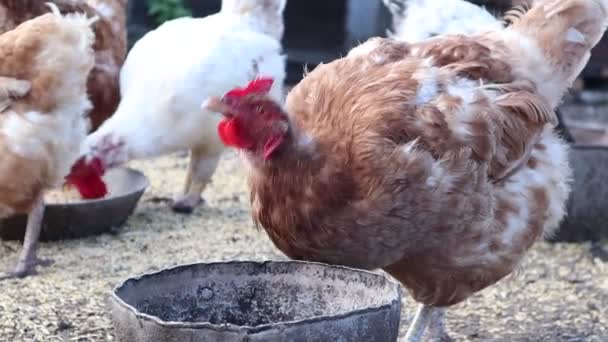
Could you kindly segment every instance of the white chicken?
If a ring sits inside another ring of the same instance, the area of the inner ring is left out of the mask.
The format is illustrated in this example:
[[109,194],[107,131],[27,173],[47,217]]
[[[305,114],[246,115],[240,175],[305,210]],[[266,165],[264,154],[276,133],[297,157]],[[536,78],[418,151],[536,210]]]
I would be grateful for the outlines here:
[[284,29],[282,16],[287,0],[223,0],[221,12],[202,18],[181,18],[167,22],[138,41],[131,50],[121,72],[121,101],[115,114],[94,133],[87,137],[81,148],[82,157],[74,171],[82,174],[80,169],[101,164],[104,169],[118,166],[130,160],[154,157],[186,149],[190,150],[190,163],[183,193],[173,203],[174,211],[189,213],[202,201],[201,194],[216,169],[220,157],[225,148],[216,134],[216,128],[222,116],[205,110],[201,114],[200,107],[201,101],[207,98],[220,95],[237,85],[249,82],[259,74],[270,75],[277,80],[271,92],[274,99],[282,103],[285,72],[285,60],[280,43]]
[[418,42],[433,36],[441,34],[463,34],[467,35],[485,31],[497,30],[503,27],[503,22],[490,13],[484,8],[463,0],[382,0],[393,15],[392,31],[388,34],[395,39],[410,42]]

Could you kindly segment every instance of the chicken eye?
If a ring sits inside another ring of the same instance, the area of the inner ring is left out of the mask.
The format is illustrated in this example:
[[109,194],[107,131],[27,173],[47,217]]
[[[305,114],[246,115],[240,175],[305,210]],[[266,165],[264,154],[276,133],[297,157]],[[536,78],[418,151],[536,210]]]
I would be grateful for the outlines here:
[[264,112],[264,108],[260,105],[256,105],[254,108],[254,112],[257,114],[263,114]]

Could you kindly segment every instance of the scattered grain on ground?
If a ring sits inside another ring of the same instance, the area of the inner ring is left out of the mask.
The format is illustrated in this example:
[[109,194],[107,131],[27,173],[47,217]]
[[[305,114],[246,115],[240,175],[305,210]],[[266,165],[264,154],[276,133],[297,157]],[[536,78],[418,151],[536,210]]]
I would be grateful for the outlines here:
[[[143,171],[151,179],[151,186],[122,231],[115,235],[104,235],[84,239],[40,244],[40,256],[54,259],[54,265],[41,271],[39,275],[23,280],[11,280],[0,283],[0,341],[113,341],[113,331],[106,307],[107,295],[112,288],[125,278],[179,264],[205,261],[285,259],[262,232],[253,228],[249,214],[248,194],[242,168],[234,154],[229,152],[225,157],[204,196],[207,202],[191,216],[174,214],[163,199],[169,198],[182,187],[187,161],[183,153],[150,161],[134,162],[129,165]],[[608,341],[608,261],[601,246],[585,244],[557,244],[539,243],[530,254],[518,276],[508,279],[448,311],[447,327],[455,338],[460,341]],[[21,244],[14,242],[0,242],[0,270],[10,269],[15,263]],[[402,337],[414,311],[414,304],[405,295],[403,312]]]

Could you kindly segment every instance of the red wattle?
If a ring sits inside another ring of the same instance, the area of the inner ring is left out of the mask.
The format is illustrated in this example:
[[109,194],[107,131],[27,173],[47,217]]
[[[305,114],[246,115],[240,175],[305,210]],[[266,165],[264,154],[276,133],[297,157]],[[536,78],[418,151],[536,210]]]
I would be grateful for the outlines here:
[[228,135],[227,130],[228,120],[223,120],[219,123],[218,128],[218,134],[223,143],[228,146],[233,146],[232,141],[229,134]]
[[251,148],[254,144],[252,140],[248,138],[245,134],[240,128],[238,121],[233,118],[231,119],[226,119],[221,121],[218,126],[218,133],[221,139],[225,145],[238,148],[243,149]]
[[284,138],[282,135],[278,135],[269,139],[264,146],[263,152],[263,156],[265,160],[268,160],[276,150],[280,147],[284,140]]

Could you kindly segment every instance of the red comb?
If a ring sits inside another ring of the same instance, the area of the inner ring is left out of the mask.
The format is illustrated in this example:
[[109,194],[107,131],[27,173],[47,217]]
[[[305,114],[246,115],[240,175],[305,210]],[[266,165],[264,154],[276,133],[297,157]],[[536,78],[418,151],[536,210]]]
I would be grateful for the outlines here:
[[261,78],[257,78],[252,81],[244,88],[236,88],[232,90],[225,94],[226,97],[240,97],[245,96],[251,94],[258,94],[262,95],[267,94],[270,90],[274,82],[273,78],[267,77],[263,77]]
[[94,199],[103,197],[108,193],[106,185],[102,177],[105,172],[105,168],[100,160],[97,158],[92,159],[89,164],[86,162],[84,157],[81,157],[73,166],[70,174],[66,178],[66,182],[76,187],[80,193],[82,198],[87,199]]

